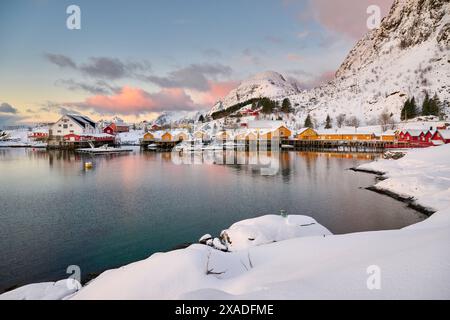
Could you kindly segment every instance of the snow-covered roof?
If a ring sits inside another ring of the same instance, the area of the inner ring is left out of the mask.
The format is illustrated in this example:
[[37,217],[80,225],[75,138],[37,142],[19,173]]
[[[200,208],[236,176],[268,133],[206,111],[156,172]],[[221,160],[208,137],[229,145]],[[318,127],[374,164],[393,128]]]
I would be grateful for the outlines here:
[[88,126],[94,128],[96,127],[96,123],[88,117],[83,115],[77,114],[67,114],[66,116],[70,118],[84,128],[85,128]]
[[[303,128],[299,130],[297,130],[294,134],[294,135],[298,135],[303,133],[308,130],[312,128],[306,127],[304,128]],[[312,130],[314,130],[313,128]]]
[[383,136],[391,136],[396,134],[396,130],[388,130],[384,132],[380,135]]
[[114,135],[112,135],[105,133],[86,133],[84,134],[75,134],[75,135],[87,137],[106,138],[109,137],[114,137]]
[[39,128],[35,128],[31,131],[34,133],[48,133],[49,131],[47,127],[43,128],[44,127],[37,127]]
[[450,130],[438,130],[438,132],[441,136],[443,138],[447,140],[450,139]]
[[[417,137],[415,136],[419,136],[423,133],[425,132],[422,130],[410,129],[409,129],[405,132],[408,133],[412,136]],[[424,131],[426,132],[428,131]]]
[[366,134],[370,135],[374,134],[374,132],[370,130],[358,128],[337,128],[335,129],[322,129],[318,131],[319,134],[324,135],[333,135],[358,134]]
[[159,139],[161,139],[164,134],[168,133],[172,135],[172,133],[166,130],[161,130],[157,131],[151,132],[153,134],[154,138]]
[[256,121],[248,121],[248,126],[249,128],[258,129],[267,129],[274,130],[282,126],[286,126],[286,124],[282,121],[259,120],[258,120],[254,120]]

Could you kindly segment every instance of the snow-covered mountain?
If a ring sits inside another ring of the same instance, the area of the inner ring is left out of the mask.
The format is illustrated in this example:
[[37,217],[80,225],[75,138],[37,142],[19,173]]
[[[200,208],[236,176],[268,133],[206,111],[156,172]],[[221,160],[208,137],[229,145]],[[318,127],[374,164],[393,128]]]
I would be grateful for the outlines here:
[[161,126],[172,124],[177,124],[193,122],[198,121],[199,118],[202,113],[199,111],[168,111],[161,113],[152,123]]
[[210,115],[215,112],[220,111],[237,104],[255,98],[267,97],[274,99],[284,99],[284,97],[298,94],[300,91],[295,84],[288,81],[279,73],[272,71],[269,71],[260,73],[241,83],[237,88],[233,90],[222,100],[216,103],[210,111]]
[[[302,119],[309,113],[319,122],[324,121],[328,113],[333,117],[345,113],[347,117],[354,116],[365,122],[372,122],[384,111],[393,114],[395,119],[399,120],[401,109],[407,98],[414,96],[419,102],[423,99],[425,90],[431,94],[437,93],[442,102],[450,100],[450,2],[446,0],[395,0],[388,16],[384,18],[379,28],[370,31],[356,44],[337,71],[335,79],[317,88],[301,91],[277,72],[265,72],[245,81],[211,109],[210,113],[221,110],[255,97],[266,97],[278,100],[288,97],[296,110],[296,117]],[[444,111],[450,115],[448,108]]]

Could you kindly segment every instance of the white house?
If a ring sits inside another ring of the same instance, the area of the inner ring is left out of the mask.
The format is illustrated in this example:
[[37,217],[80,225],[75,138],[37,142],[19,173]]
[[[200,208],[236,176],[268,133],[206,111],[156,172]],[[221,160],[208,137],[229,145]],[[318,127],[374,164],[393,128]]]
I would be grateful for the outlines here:
[[89,118],[82,115],[68,114],[61,117],[57,122],[50,126],[49,131],[49,136],[64,136],[70,134],[82,135],[83,134],[93,134],[98,133],[95,122]]

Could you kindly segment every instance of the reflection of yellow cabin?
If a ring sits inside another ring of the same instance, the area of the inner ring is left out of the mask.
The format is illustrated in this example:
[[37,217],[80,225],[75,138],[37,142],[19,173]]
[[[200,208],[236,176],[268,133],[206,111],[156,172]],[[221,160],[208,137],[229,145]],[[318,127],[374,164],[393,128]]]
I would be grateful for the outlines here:
[[209,140],[209,138],[207,134],[203,131],[197,131],[194,133],[194,137],[196,140],[200,140],[204,141]]
[[257,139],[258,138],[256,133],[254,132],[250,132],[246,134],[245,139],[247,141],[256,141]]
[[282,139],[286,139],[290,137],[292,134],[292,133],[288,128],[283,125],[279,127],[272,131],[272,136],[278,138]]
[[183,132],[179,132],[174,135],[174,141],[185,141],[189,140],[189,137],[187,133]]
[[241,132],[235,135],[235,140],[238,141],[244,141],[246,138],[247,133],[245,132]]
[[318,133],[314,130],[311,128],[304,128],[303,130],[298,133],[295,137],[296,140],[317,140],[319,137]]
[[143,141],[154,141],[154,135],[152,133],[148,132],[146,133],[145,133],[143,137]]
[[216,139],[219,140],[227,140],[231,139],[231,135],[225,131],[222,131],[216,135]]
[[161,137],[161,141],[168,142],[172,141],[173,139],[173,137],[171,133],[169,132],[165,132]]
[[272,138],[272,131],[264,130],[266,131],[261,131],[259,135],[259,140],[271,140]]

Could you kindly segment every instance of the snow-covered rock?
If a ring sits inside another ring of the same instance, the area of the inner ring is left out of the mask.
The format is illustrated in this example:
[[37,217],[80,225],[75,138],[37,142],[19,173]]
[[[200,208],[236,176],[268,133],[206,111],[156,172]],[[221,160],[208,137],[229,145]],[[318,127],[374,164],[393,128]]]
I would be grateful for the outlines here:
[[312,218],[307,216],[293,215],[285,217],[274,215],[269,215],[241,221],[234,224],[228,229],[221,233],[221,240],[226,243],[229,250],[233,251],[246,249],[250,247],[276,242],[293,238],[311,236],[322,236],[331,235],[330,231],[318,223]]

